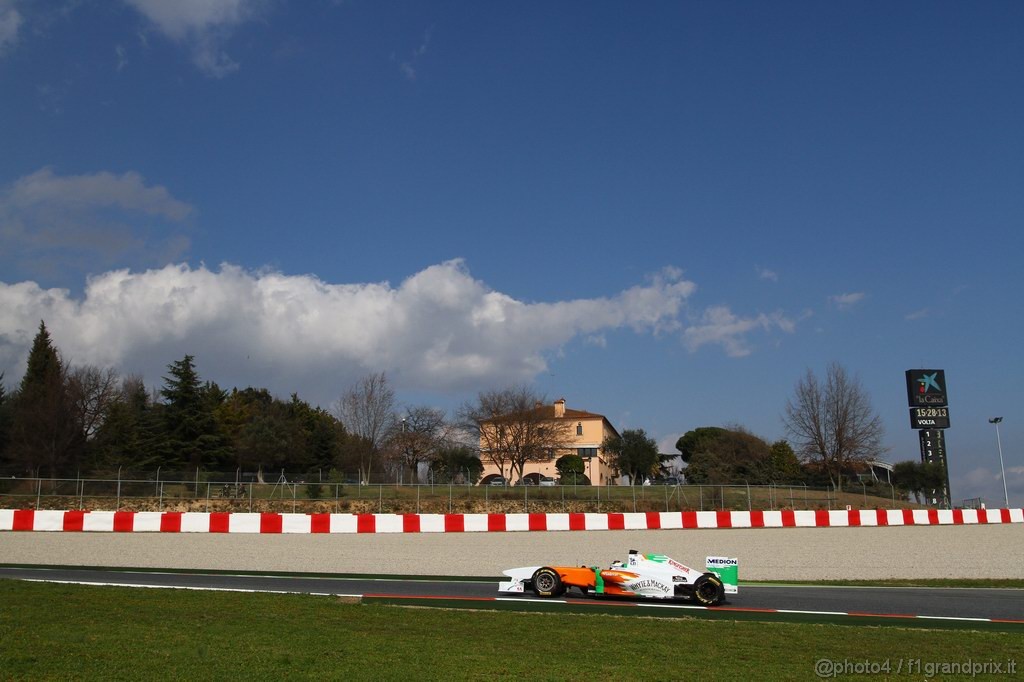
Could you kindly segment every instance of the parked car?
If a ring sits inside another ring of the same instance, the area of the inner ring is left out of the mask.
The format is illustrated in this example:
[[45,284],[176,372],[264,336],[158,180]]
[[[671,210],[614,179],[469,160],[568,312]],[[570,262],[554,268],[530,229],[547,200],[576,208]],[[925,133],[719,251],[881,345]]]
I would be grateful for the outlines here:
[[500,476],[496,476],[490,480],[488,485],[493,486],[506,486],[507,482],[505,478]]
[[672,486],[681,485],[682,481],[678,477],[674,476],[669,476],[665,477],[658,477],[653,480],[652,485],[670,485]]
[[539,485],[542,487],[553,487],[556,485],[556,481],[553,477],[549,476],[543,476],[540,480]]
[[527,478],[522,478],[517,482],[516,486],[533,486],[538,484],[534,478],[525,477]]

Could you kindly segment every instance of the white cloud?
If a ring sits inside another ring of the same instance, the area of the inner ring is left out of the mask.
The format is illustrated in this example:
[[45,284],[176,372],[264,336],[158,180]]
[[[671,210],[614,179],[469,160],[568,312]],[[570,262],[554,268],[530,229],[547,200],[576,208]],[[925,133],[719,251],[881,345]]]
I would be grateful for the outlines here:
[[127,172],[119,176],[108,172],[68,176],[56,176],[50,168],[44,168],[14,182],[0,197],[0,208],[24,209],[57,204],[90,208],[110,206],[162,216],[170,220],[182,220],[192,211],[190,206],[171,197],[168,191],[162,186],[146,187],[142,176],[135,172]]
[[0,0],[0,55],[15,45],[18,40],[18,32],[24,20],[15,5],[14,0]]
[[840,309],[846,309],[860,302],[865,299],[866,294],[862,292],[855,292],[851,293],[846,293],[830,296],[828,300],[830,304],[835,306]]
[[62,176],[56,174],[49,168],[43,168],[0,189],[0,264],[10,271],[16,269],[33,273],[57,270],[70,264],[87,263],[92,266],[107,267],[118,259],[130,255],[159,259],[159,264],[180,257],[188,240],[181,234],[166,234],[163,228],[167,223],[180,223],[193,211],[191,206],[175,198],[163,186],[148,186],[142,176],[132,171],[118,175],[107,172]]
[[456,260],[429,267],[394,287],[386,283],[330,284],[312,276],[248,271],[226,264],[217,271],[178,265],[143,272],[113,271],[90,278],[80,300],[61,289],[43,289],[33,282],[0,285],[0,364],[10,381],[17,379],[40,319],[45,320],[57,345],[68,360],[142,372],[150,383],[158,383],[168,362],[193,353],[204,376],[228,386],[255,383],[283,393],[296,391],[317,401],[330,401],[348,381],[370,370],[386,370],[401,387],[439,389],[475,388],[491,383],[529,380],[546,368],[545,356],[578,336],[584,339],[610,329],[630,328],[642,333],[678,325],[677,316],[695,285],[661,272],[645,286],[636,286],[612,297],[529,304],[488,288]]
[[269,3],[265,0],[123,0],[149,20],[156,29],[172,40],[187,46],[191,51],[194,64],[207,75],[218,79],[238,70],[239,66],[223,49],[223,45],[239,24],[261,17]]
[[905,319],[909,321],[914,321],[927,318],[932,314],[929,308],[925,308],[910,313],[905,316]]
[[768,314],[760,314],[754,317],[738,317],[726,306],[713,306],[704,312],[698,323],[687,328],[683,334],[683,341],[692,352],[704,345],[711,344],[721,345],[730,357],[741,357],[751,354],[751,349],[746,340],[746,335],[755,330],[769,331],[775,328],[787,333],[792,333],[795,329],[795,323],[780,312]]
[[766,268],[758,268],[757,271],[760,279],[775,282],[777,282],[779,278],[778,273],[774,271]]

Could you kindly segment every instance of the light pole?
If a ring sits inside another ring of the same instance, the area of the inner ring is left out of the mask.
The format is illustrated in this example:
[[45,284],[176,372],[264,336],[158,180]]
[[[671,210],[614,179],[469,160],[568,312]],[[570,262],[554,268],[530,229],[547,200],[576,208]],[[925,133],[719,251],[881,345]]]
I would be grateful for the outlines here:
[[1003,419],[1001,416],[988,419],[989,423],[994,424],[996,431],[1001,474],[1004,491],[1004,500],[1005,508],[1009,509],[1008,495],[1001,446],[1001,441],[999,433],[999,424]]

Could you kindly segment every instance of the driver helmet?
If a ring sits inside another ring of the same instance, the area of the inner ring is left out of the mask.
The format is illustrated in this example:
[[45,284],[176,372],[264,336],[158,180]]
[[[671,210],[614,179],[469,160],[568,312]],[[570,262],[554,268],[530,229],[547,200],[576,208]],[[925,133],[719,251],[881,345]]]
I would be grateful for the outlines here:
[[611,567],[614,568],[621,568],[625,566],[624,562],[623,562],[619,560],[616,560],[611,563]]

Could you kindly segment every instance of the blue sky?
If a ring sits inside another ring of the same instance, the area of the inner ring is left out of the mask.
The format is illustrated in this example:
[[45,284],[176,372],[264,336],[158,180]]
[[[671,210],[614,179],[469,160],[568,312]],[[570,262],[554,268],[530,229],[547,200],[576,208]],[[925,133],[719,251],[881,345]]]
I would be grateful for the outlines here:
[[329,406],[354,377],[385,370],[404,401],[453,408],[484,388],[527,381],[550,398],[607,415],[618,428],[644,428],[669,451],[678,434],[702,425],[740,424],[771,440],[784,436],[780,416],[798,378],[835,360],[859,376],[886,424],[890,461],[918,458],[917,437],[908,424],[903,371],[921,366],[946,369],[952,422],[947,438],[955,498],[1002,498],[994,430],[986,419],[999,414],[1012,504],[1024,504],[1024,414],[1013,388],[1023,380],[1020,258],[1024,205],[1024,6],[1019,3],[569,3],[187,1],[39,2],[0,0],[0,370],[16,382],[40,317],[67,358],[141,373],[154,385],[170,361],[195,353],[201,374],[226,386],[264,385]]

